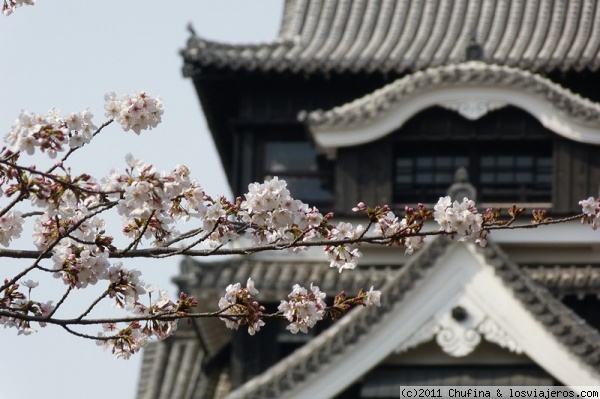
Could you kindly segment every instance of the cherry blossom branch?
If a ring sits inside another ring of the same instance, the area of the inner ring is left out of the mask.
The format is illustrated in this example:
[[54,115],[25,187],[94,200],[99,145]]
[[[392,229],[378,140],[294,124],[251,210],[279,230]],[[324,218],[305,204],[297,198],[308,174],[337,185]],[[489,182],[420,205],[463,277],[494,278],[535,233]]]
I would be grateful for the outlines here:
[[[78,149],[83,147],[84,146],[72,148],[56,163],[45,172],[49,174],[51,173],[58,167],[64,163],[70,156],[73,153]],[[109,125],[114,122],[114,119],[109,119],[100,125],[92,135],[92,137],[96,137],[103,129]]]
[[38,268],[39,262],[46,257],[49,257],[52,251],[60,242],[64,238],[70,233],[76,230],[87,220],[111,207],[115,206],[117,203],[110,203],[103,208],[92,212],[80,220],[76,222],[62,235],[60,235],[49,244],[46,249],[39,251],[33,251],[38,253],[33,264],[16,275],[11,279],[6,281],[4,285],[0,286],[0,292],[4,291],[9,286],[14,284],[32,270]]
[[[21,314],[17,311],[0,310],[0,317],[6,317],[17,318],[31,322],[38,322],[55,325],[64,326],[81,326],[98,325],[110,323],[126,323],[148,321],[173,321],[183,319],[214,318],[218,317],[231,320],[242,320],[251,317],[252,313],[244,313],[228,314],[227,312],[240,304],[236,304],[217,311],[196,313],[169,312],[152,315],[140,316],[136,316],[86,319],[85,316],[90,313],[91,309],[87,309],[85,313],[74,319],[66,319],[54,318],[50,316],[40,316]],[[326,313],[336,313],[335,309],[341,307],[347,309],[352,306],[359,304],[363,304],[364,299],[360,294],[356,297],[346,298],[346,294],[342,294],[343,301],[333,306],[325,306],[324,309]],[[285,318],[283,310],[272,313],[264,313],[260,316],[265,319],[274,318]],[[93,302],[97,303],[103,298],[98,298]],[[106,293],[101,296],[106,297]]]
[[[290,243],[283,243],[267,244],[260,246],[252,246],[240,248],[212,249],[191,250],[191,245],[183,249],[167,247],[161,247],[132,250],[127,248],[108,252],[108,257],[117,259],[134,258],[155,258],[167,256],[180,255],[195,257],[205,257],[215,255],[246,255],[268,251],[277,251],[302,247],[313,247],[336,246],[347,244],[371,244],[386,245],[404,237],[422,237],[442,235],[455,236],[458,231],[429,231],[409,232],[403,231],[391,236],[365,236],[366,230],[361,237],[353,238],[330,240],[302,241],[296,240]],[[543,226],[559,224],[581,219],[585,214],[581,213],[562,218],[550,219],[535,224],[529,223],[484,226],[483,231],[501,230],[533,229]],[[0,258],[18,258],[25,259],[50,258],[51,254],[33,250],[0,249]],[[201,238],[197,243],[201,242],[205,238]]]
[[[106,196],[107,195],[121,193],[118,191],[105,191],[95,190],[91,188],[81,187],[80,185],[73,183],[69,181],[65,181],[63,176],[58,176],[54,175],[49,172],[42,172],[30,167],[21,166],[17,164],[4,160],[0,159],[0,164],[2,164],[20,171],[24,171],[36,175],[38,175],[53,181],[57,184],[65,187],[75,191],[76,192],[81,192],[94,195]],[[22,195],[25,191],[20,191]],[[74,151],[75,149],[71,150]],[[55,168],[56,166],[52,167]]]
[[[240,283],[228,285],[216,312],[196,313],[197,301],[183,292],[175,302],[162,289],[154,299],[156,290],[141,279],[141,273],[109,260],[132,258],[159,258],[180,255],[202,257],[222,255],[244,255],[266,251],[288,250],[293,252],[320,246],[330,266],[340,271],[357,267],[361,245],[400,246],[408,255],[420,250],[428,236],[446,235],[454,239],[473,241],[484,247],[493,230],[533,228],[578,220],[597,228],[600,200],[591,197],[580,202],[582,213],[557,219],[550,218],[545,210],[533,210],[531,224],[520,223],[525,209],[514,206],[508,210],[509,218],[503,219],[500,209],[488,209],[480,214],[472,200],[453,201],[450,197],[441,197],[431,210],[423,205],[405,208],[398,216],[386,205],[371,208],[361,202],[352,210],[367,219],[366,226],[343,222],[333,223],[333,213],[322,215],[319,210],[291,197],[286,182],[277,178],[249,185],[247,194],[232,201],[207,196],[186,166],[178,165],[170,172],[158,172],[149,164],[127,155],[125,172],[114,171],[99,181],[85,174],[73,178],[65,162],[73,152],[82,148],[113,121],[136,133],[156,127],[163,113],[161,101],[142,92],[118,98],[113,92],[105,96],[105,115],[109,120],[96,129],[88,110],[62,118],[55,110],[44,116],[23,112],[5,139],[7,146],[0,151],[0,194],[16,195],[0,213],[0,250],[0,257],[33,259],[33,263],[0,285],[0,324],[15,328],[19,334],[32,334],[35,325],[58,324],[71,334],[95,340],[112,349],[116,356],[126,358],[140,349],[148,339],[164,339],[175,331],[180,318],[220,317],[228,328],[246,327],[251,335],[258,332],[266,319],[277,317],[286,319],[291,333],[306,332],[325,317],[338,318],[352,306],[379,306],[380,292],[372,287],[349,299],[343,291],[337,295],[332,306],[326,306],[324,293],[313,283],[307,289],[296,284],[274,313],[267,314],[257,298],[258,291],[250,278],[243,289]],[[30,299],[37,282],[20,280],[33,270],[50,273],[68,286],[57,305]],[[76,318],[54,318],[56,311],[74,291],[105,281],[108,287]],[[113,245],[113,237],[106,234],[103,213],[115,210],[123,219],[123,233],[129,240],[122,250]],[[45,172],[19,164],[20,157],[40,151],[52,158],[65,151],[65,155]],[[33,217],[35,251],[10,248],[11,241],[20,236],[26,218]],[[102,301],[110,301],[130,314],[119,318],[87,318]],[[75,331],[68,326],[99,325],[104,329],[96,336]],[[11,210],[26,200],[41,210],[24,213]],[[180,234],[178,227],[191,221],[200,224]],[[437,222],[439,230],[425,230],[426,223]],[[242,237],[248,245],[233,247],[230,243],[239,244]],[[148,294],[148,304],[140,302],[141,296]],[[41,266],[49,258],[53,267]]]

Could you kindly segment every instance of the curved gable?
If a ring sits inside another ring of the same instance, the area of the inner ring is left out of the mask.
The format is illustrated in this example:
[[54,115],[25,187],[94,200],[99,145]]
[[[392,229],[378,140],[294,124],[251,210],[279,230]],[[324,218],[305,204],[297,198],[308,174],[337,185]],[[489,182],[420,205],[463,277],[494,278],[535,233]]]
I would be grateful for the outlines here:
[[568,139],[583,143],[600,144],[600,104],[584,98],[539,75],[519,69],[473,61],[453,66],[438,67],[408,75],[372,93],[354,101],[326,111],[319,110],[308,113],[304,112],[299,115],[299,119],[305,122],[316,143],[323,149],[331,149],[362,144],[378,140],[396,130],[417,113],[432,106],[441,106],[455,111],[466,118],[475,120],[490,112],[508,105],[512,105],[528,112],[541,122],[548,129]]

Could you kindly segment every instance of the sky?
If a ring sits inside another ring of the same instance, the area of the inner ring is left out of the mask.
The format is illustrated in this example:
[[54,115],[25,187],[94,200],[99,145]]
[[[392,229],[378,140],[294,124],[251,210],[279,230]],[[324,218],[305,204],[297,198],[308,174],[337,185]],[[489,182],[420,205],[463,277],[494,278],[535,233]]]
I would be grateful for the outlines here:
[[[144,91],[153,96],[161,96],[165,109],[161,126],[138,136],[112,125],[72,159],[73,171],[102,177],[115,167],[123,169],[125,155],[129,153],[152,164],[159,170],[170,170],[177,164],[186,164],[208,194],[229,194],[229,190],[190,79],[183,79],[181,72],[182,60],[178,53],[189,35],[185,27],[190,21],[200,36],[221,41],[240,43],[269,41],[276,37],[284,0],[180,0],[176,1],[136,0],[79,1],[75,0],[37,0],[37,5],[20,8],[10,17],[0,17],[0,134],[4,137],[22,109],[44,114],[52,107],[60,108],[64,114],[90,108],[97,126],[104,121],[103,95],[111,91],[121,94]],[[138,354],[128,361],[118,360],[91,341],[71,336],[56,327],[49,326],[30,336],[17,336],[14,330],[0,328],[0,399],[15,398],[134,398],[142,356]],[[145,281],[169,290],[174,299],[178,295],[170,280],[178,273],[179,258],[161,261],[129,260],[125,267],[141,269]],[[64,288],[58,280],[42,278],[40,286],[34,290],[39,300],[58,299]],[[4,279],[22,268],[23,261],[0,258],[0,278]],[[91,293],[82,293],[65,304],[64,312],[77,311],[95,296]],[[30,230],[12,248],[32,249]],[[43,155],[22,159],[30,164],[44,164]],[[119,231],[121,221],[116,217],[112,222]],[[111,309],[106,306],[104,316],[111,316]]]

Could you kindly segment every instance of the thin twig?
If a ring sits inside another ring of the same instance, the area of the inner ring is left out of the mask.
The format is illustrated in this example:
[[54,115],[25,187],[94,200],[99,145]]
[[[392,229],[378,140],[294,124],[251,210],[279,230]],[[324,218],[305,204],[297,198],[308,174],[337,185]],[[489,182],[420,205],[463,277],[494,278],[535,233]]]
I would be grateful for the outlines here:
[[81,320],[91,312],[95,306],[109,294],[108,290],[106,290],[97,298],[93,301],[90,305],[77,319],[77,320]]
[[[85,145],[85,144],[81,146],[80,147],[72,148],[63,156],[59,162],[54,165],[49,169],[48,169],[46,173],[50,173],[54,171],[58,166],[60,164],[64,163],[70,155],[78,149],[84,147]],[[105,127],[111,124],[114,120],[115,119],[109,119],[109,120],[105,122],[93,133],[92,137],[94,137],[100,133]]]
[[137,246],[141,241],[150,223],[151,218],[155,215],[155,211],[153,210],[151,214],[146,220],[143,227],[142,226],[142,230],[138,235],[123,251],[125,254],[134,248],[137,248]]
[[25,194],[21,191],[17,197],[15,197],[15,199],[0,211],[0,217],[4,216],[7,212],[11,209],[19,202],[25,198],[26,198],[26,194]]
[[67,291],[63,295],[59,301],[56,306],[48,316],[50,318],[54,315],[59,308],[64,302],[68,296],[71,292],[72,291],[72,287],[68,287]]
[[21,171],[25,171],[35,175],[39,175],[43,177],[53,181],[56,183],[69,188],[73,190],[78,190],[85,193],[90,194],[99,195],[118,194],[122,191],[102,191],[89,189],[85,188],[73,183],[62,180],[60,176],[57,176],[47,172],[38,171],[38,170],[28,167],[21,166],[8,161],[2,160],[0,158],[0,163],[14,168]]

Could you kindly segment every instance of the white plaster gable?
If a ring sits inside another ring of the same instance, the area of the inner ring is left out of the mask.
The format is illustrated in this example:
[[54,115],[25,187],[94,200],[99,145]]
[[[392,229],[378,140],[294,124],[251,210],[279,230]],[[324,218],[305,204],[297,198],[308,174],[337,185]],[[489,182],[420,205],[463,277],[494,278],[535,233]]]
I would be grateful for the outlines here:
[[[333,397],[392,354],[435,338],[440,347],[451,356],[465,356],[484,340],[498,345],[515,353],[522,353],[566,386],[587,386],[600,384],[600,374],[564,345],[535,318],[504,281],[473,244],[451,242],[443,254],[437,256],[435,262],[401,299],[373,325],[353,343],[343,341],[346,332],[360,313],[370,310],[362,307],[341,320],[329,329],[288,358],[232,393],[228,398],[261,397],[250,393],[274,379],[283,380],[292,373],[291,366],[300,358],[309,359],[300,370],[318,369],[307,373],[302,381],[283,388],[276,396],[281,398],[308,399]],[[468,317],[461,323],[451,316],[457,306],[464,308]],[[344,349],[334,356],[329,353],[335,346],[343,345]]]
[[574,141],[591,144],[600,144],[600,124],[582,120],[558,109],[546,99],[525,89],[515,88],[505,88],[482,84],[476,87],[469,83],[462,83],[454,86],[432,89],[412,95],[392,105],[383,113],[365,123],[337,126],[315,126],[310,128],[311,133],[318,146],[325,150],[336,148],[363,144],[375,141],[402,127],[406,122],[420,112],[430,107],[439,106],[453,110],[469,120],[476,120],[493,111],[508,105],[514,106],[528,112],[546,128],[561,136]]
[[[332,362],[315,380],[300,384],[288,398],[332,397],[340,390],[349,385],[367,371],[378,364],[392,351],[402,350],[405,343],[417,332],[426,342],[435,334],[437,343],[451,356],[464,356],[472,351],[483,338],[512,350],[525,354],[550,374],[566,385],[572,386],[599,385],[600,374],[580,361],[534,318],[499,277],[495,275],[493,267],[487,264],[483,256],[470,244],[455,243],[408,295],[391,311],[371,333]],[[452,308],[463,306],[469,315],[464,325],[451,318]],[[331,385],[331,381],[339,382]]]

